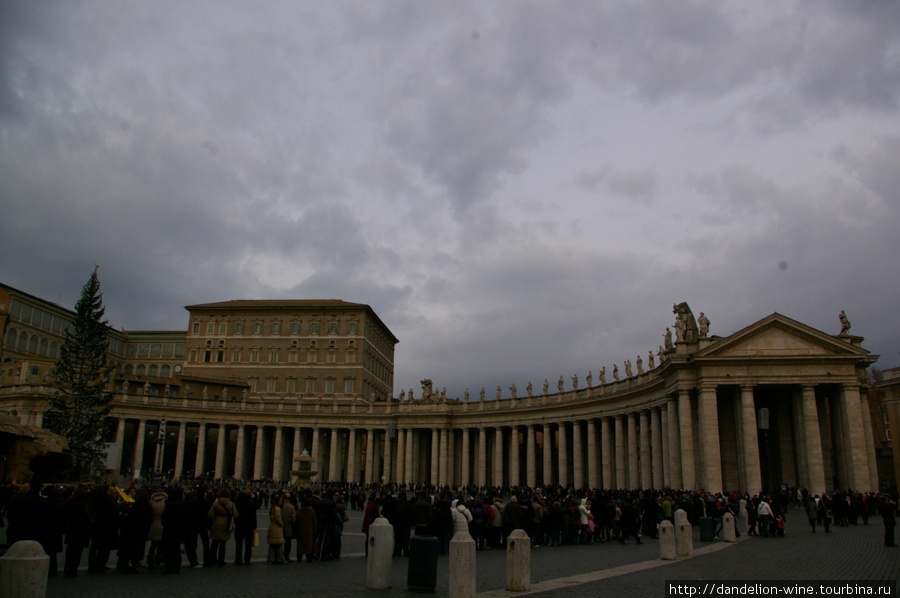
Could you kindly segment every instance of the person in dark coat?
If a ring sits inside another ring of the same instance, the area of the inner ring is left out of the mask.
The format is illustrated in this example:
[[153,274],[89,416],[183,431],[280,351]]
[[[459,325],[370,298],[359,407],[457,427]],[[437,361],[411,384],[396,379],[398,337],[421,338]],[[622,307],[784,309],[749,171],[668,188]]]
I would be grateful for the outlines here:
[[187,541],[190,514],[189,507],[183,499],[183,492],[182,488],[175,486],[170,491],[162,517],[163,532],[162,537],[163,554],[166,566],[165,573],[170,574],[180,573],[181,565],[181,545]]
[[238,515],[235,524],[235,539],[236,543],[235,564],[250,566],[253,540],[257,525],[257,512],[258,508],[249,489],[245,489],[236,496],[235,503]]
[[413,523],[414,516],[413,511],[413,505],[407,499],[406,492],[401,492],[397,498],[396,503],[396,510],[394,528],[394,543],[393,556],[409,556],[409,549],[411,530]]
[[884,543],[885,547],[899,547],[896,543],[894,534],[896,523],[897,502],[892,500],[886,495],[879,506],[879,512],[884,522],[885,530]]
[[58,488],[53,486],[45,487],[45,497],[43,501],[42,515],[40,523],[40,542],[45,552],[50,558],[50,565],[49,576],[54,577],[58,575],[58,553],[63,550],[63,536],[65,524],[63,498]]
[[19,491],[13,495],[7,507],[8,520],[7,535],[7,542],[10,546],[16,542],[24,540],[41,541],[41,524],[44,508],[41,496],[42,484],[35,476],[29,486]]
[[[198,487],[193,490],[188,498],[189,519],[188,528],[188,538],[185,544],[185,551],[191,568],[209,567],[214,564],[210,556],[210,547],[209,530],[211,522],[207,514],[212,505],[212,500],[204,488]],[[199,540],[202,550],[202,562],[198,557],[197,545]]]
[[91,542],[89,550],[89,573],[102,574],[108,569],[107,564],[111,551],[116,546],[118,539],[118,509],[112,494],[112,490],[107,484],[100,484],[91,491],[90,497],[93,519],[90,529]]
[[297,547],[297,562],[302,562],[302,556],[306,555],[308,561],[314,560],[315,556],[315,540],[317,533],[317,519],[315,509],[311,506],[310,497],[305,494],[301,499],[301,506],[297,511],[295,517],[295,535]]
[[90,540],[91,521],[93,516],[90,502],[85,485],[79,485],[72,496],[67,502],[64,509],[65,519],[65,536],[66,550],[64,568],[64,577],[76,577],[78,568],[84,551]]
[[120,562],[117,568],[131,574],[139,573],[137,567],[144,557],[146,545],[153,516],[152,508],[150,504],[149,493],[144,487],[136,492],[134,502],[127,505],[123,514],[120,525]]

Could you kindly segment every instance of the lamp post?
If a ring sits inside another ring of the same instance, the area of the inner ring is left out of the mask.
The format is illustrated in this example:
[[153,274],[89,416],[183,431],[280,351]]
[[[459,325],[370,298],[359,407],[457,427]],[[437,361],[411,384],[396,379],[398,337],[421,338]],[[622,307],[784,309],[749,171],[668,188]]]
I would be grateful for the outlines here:
[[166,420],[164,416],[161,420],[157,437],[157,448],[155,465],[155,469],[158,474],[162,478],[163,461],[165,449],[166,429]]

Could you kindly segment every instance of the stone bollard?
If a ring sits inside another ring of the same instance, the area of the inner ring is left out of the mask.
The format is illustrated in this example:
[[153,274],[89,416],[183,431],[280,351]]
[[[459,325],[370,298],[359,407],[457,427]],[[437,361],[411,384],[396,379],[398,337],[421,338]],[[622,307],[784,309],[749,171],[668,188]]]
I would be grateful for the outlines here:
[[683,521],[675,526],[677,554],[678,557],[688,557],[692,555],[693,549],[693,532],[692,525],[686,520]]
[[725,513],[722,518],[723,523],[722,536],[723,541],[728,542],[736,542],[735,519],[731,513]]
[[677,557],[675,533],[675,527],[670,521],[664,520],[659,527],[659,536],[660,560],[675,560]]
[[7,598],[44,598],[46,594],[50,561],[50,557],[46,555],[40,543],[29,540],[15,542],[0,559],[0,596]]
[[385,517],[378,517],[369,527],[367,567],[367,578],[366,587],[370,589],[387,589],[391,587],[391,565],[393,553],[394,533],[393,527]]
[[687,522],[687,516],[686,512],[682,509],[677,509],[674,513],[674,525],[677,527],[680,523]]
[[524,530],[518,529],[511,532],[507,541],[507,578],[506,591],[530,591],[531,573],[530,560],[531,540]]
[[476,544],[468,532],[457,532],[450,543],[449,578],[449,598],[473,598],[476,593]]

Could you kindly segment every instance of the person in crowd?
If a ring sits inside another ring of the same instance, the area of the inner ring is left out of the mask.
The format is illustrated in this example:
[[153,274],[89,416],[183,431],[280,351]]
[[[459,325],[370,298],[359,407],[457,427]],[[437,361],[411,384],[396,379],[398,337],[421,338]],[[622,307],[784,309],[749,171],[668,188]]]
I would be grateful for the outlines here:
[[269,524],[267,530],[267,539],[268,549],[267,564],[284,564],[284,545],[285,541],[283,533],[283,511],[282,506],[284,502],[283,496],[279,494],[272,499],[272,505],[269,510]]
[[149,532],[150,548],[147,556],[148,562],[148,567],[154,568],[164,561],[161,550],[162,532],[162,516],[168,496],[164,490],[158,489],[152,494],[150,499],[153,516],[153,520]]
[[90,527],[91,542],[89,550],[89,560],[88,573],[101,574],[108,569],[107,565],[112,549],[116,547],[118,539],[118,508],[113,497],[114,489],[105,484],[101,484],[94,487],[90,495],[92,521]]
[[317,519],[315,509],[311,506],[311,502],[308,494],[304,494],[301,498],[300,506],[297,510],[295,517],[295,534],[296,542],[297,562],[300,563],[305,555],[308,561],[314,560],[315,556],[315,540],[317,533]]
[[210,550],[217,567],[224,567],[226,563],[225,558],[225,552],[227,543],[235,526],[235,521],[238,517],[238,513],[231,500],[229,491],[225,488],[220,488],[216,500],[209,510],[207,516],[212,520],[210,531],[211,545]]
[[[210,555],[209,528],[210,522],[208,515],[209,510],[212,505],[210,496],[203,487],[197,487],[190,493],[188,505],[189,509],[188,534],[185,549],[190,568],[196,568],[209,567],[213,564]],[[198,541],[202,551],[198,556]],[[202,561],[198,557],[202,555]]]
[[133,503],[126,503],[120,525],[120,557],[117,569],[130,574],[139,573],[138,566],[144,558],[146,546],[154,516],[148,489],[142,488],[136,491]]
[[284,559],[286,563],[290,563],[294,561],[291,557],[291,551],[292,541],[294,537],[294,527],[296,516],[296,507],[294,495],[291,491],[284,495],[284,499],[282,507],[282,511],[283,533],[285,542],[284,547]]
[[370,526],[379,516],[379,511],[382,501],[379,497],[377,499],[374,492],[369,495],[368,503],[365,508],[362,524],[362,531],[365,535],[365,555],[368,556],[369,538],[369,530]]
[[235,565],[242,565],[247,566],[251,565],[251,557],[257,526],[257,516],[258,506],[255,502],[252,491],[247,488],[237,494],[234,503],[237,514],[237,518],[235,522]]
[[884,547],[898,547],[895,539],[896,515],[898,506],[896,500],[892,500],[888,495],[884,495],[879,506],[879,513],[881,516],[885,527],[884,542]]
[[183,500],[184,494],[182,487],[176,486],[170,489],[161,521],[163,528],[161,541],[166,574],[175,574],[180,573],[182,560],[181,553],[181,546],[187,542],[189,525],[189,505]]

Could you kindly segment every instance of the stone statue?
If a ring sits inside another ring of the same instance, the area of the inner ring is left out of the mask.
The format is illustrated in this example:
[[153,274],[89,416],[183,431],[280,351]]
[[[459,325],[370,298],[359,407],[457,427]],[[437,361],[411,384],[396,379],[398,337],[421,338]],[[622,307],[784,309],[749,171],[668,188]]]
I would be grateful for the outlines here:
[[586,377],[586,382],[587,388],[591,388],[593,385],[593,380],[592,371],[589,371],[588,375]]
[[577,374],[571,377],[573,388],[573,390],[578,390],[578,378]]
[[673,306],[673,311],[676,315],[676,321],[675,325],[676,331],[676,341],[695,342],[699,335],[697,324],[689,307],[685,301],[681,303]]
[[464,402],[467,403],[469,402],[470,398],[470,392],[468,388],[466,388],[464,394]]
[[709,319],[705,316],[704,312],[700,312],[697,322],[699,327],[699,338],[707,338],[710,323]]
[[480,401],[483,402],[485,401],[485,390],[483,386],[480,391]]
[[441,391],[441,397],[440,397],[442,402],[446,400],[446,387],[443,387]]
[[637,374],[640,375],[644,373],[643,367],[643,363],[642,359],[639,354],[636,359]]
[[561,375],[558,381],[558,392],[560,393],[564,392],[564,379],[562,375]]
[[401,390],[400,394],[399,395],[399,401],[401,401],[401,402],[405,400],[406,392],[405,390]]
[[599,377],[601,385],[606,385],[607,381],[606,380],[606,370],[605,366],[600,369],[599,373]]
[[846,335],[850,332],[851,324],[844,311],[845,310],[841,310],[839,317],[841,325],[840,335]]
[[501,400],[502,390],[501,386],[499,384],[496,390],[496,398],[497,400]]
[[223,402],[227,402],[228,398],[228,391],[227,387],[223,387],[222,394],[222,400]]
[[676,342],[681,342],[685,340],[686,324],[683,319],[680,311],[678,310],[677,305],[673,306],[673,311],[676,316],[676,320],[674,325],[675,331],[675,338]]
[[410,388],[408,398],[409,396],[409,401],[413,401],[414,399],[414,392],[413,388]]
[[527,395],[529,398],[533,397],[533,387],[531,382],[529,381],[526,387]]
[[191,397],[192,395],[191,391],[190,386],[189,384],[186,384],[183,391],[183,396],[186,397]]
[[122,385],[122,394],[124,395],[128,395],[129,391],[129,381],[125,380]]
[[432,398],[433,390],[432,388],[433,384],[431,379],[426,379],[419,381],[422,386],[422,401],[428,401]]
[[171,397],[171,388],[170,384],[166,384],[164,390],[164,396],[168,398],[169,397]]
[[654,369],[655,367],[654,354],[653,355],[652,350],[648,352],[648,366],[650,370]]
[[204,386],[202,390],[202,400],[206,401],[207,399],[208,401],[208,386]]
[[548,395],[549,393],[549,383],[547,379],[545,379],[543,383],[543,395]]
[[615,381],[619,381],[620,379],[617,364],[614,364],[613,373],[614,382]]
[[242,391],[241,395],[241,399],[242,401],[246,401],[248,398],[248,389],[244,388]]
[[665,348],[667,351],[673,349],[672,334],[671,329],[667,327],[664,335]]
[[149,396],[150,394],[151,385],[150,384],[148,380],[143,386],[144,396]]
[[633,376],[632,369],[632,365],[630,360],[625,360],[624,365],[626,378],[630,378]]
[[517,399],[517,388],[515,383],[513,383],[509,388],[511,395],[511,399]]
[[665,355],[664,350],[662,345],[658,345],[658,351],[657,355],[660,361],[661,365],[665,359]]

